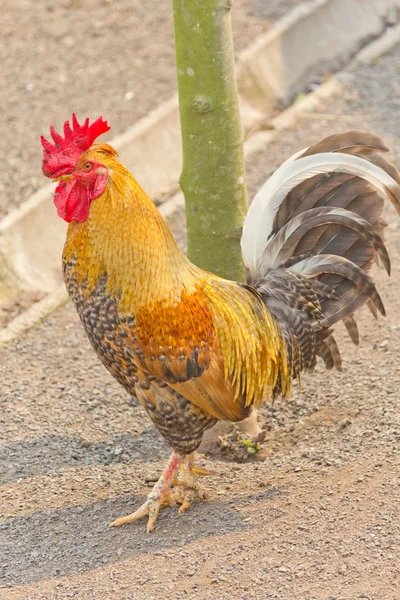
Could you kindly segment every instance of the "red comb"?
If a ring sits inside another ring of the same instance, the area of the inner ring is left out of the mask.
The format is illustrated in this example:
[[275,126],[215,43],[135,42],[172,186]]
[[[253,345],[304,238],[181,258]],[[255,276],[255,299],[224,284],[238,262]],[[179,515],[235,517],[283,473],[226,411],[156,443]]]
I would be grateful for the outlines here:
[[42,167],[43,173],[48,177],[54,178],[64,174],[69,173],[75,168],[81,154],[92,146],[93,142],[102,134],[108,131],[111,127],[100,117],[89,126],[89,118],[80,126],[75,113],[72,114],[72,130],[69,121],[65,121],[64,126],[64,139],[60,134],[56,132],[53,126],[50,127],[50,132],[54,142],[53,144],[41,135],[41,143],[44,149]]

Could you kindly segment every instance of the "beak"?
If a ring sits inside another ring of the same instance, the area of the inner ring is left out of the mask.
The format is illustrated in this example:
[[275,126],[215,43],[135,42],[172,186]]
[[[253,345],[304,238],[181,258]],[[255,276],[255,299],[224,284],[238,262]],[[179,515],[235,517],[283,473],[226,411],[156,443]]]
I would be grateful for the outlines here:
[[54,182],[65,181],[71,181],[72,179],[72,175],[68,174],[67,175],[63,175],[53,179],[52,180],[53,184]]

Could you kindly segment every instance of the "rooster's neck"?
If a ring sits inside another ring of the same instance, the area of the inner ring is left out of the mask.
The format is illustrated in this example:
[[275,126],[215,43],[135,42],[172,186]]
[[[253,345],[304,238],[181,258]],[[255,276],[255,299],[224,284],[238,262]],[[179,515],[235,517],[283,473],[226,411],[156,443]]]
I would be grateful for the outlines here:
[[197,270],[180,251],[165,221],[150,199],[125,168],[118,163],[113,169],[109,168],[109,180],[106,190],[101,197],[92,201],[88,219],[83,223],[74,222],[69,225],[63,261],[68,262],[72,257],[74,264],[74,274],[80,283],[85,283],[88,295],[96,288],[101,278],[107,276],[107,293],[119,300],[119,306],[122,311],[135,311],[156,301],[171,304],[178,302],[184,292],[194,291]]

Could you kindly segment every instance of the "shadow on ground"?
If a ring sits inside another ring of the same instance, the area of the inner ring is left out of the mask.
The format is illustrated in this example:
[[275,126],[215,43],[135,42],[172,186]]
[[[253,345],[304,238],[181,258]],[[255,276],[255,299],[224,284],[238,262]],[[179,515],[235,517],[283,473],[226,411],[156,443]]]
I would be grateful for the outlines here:
[[128,464],[135,460],[149,462],[154,462],[169,456],[170,450],[162,438],[155,433],[153,427],[145,430],[142,434],[133,436],[129,434],[119,435],[102,442],[90,442],[80,437],[71,438],[53,435],[47,435],[42,437],[4,445],[0,447],[0,484],[16,481],[22,478],[58,472],[62,467],[75,467],[93,465],[108,465],[122,463]]
[[[194,541],[249,529],[250,525],[244,522],[244,517],[234,506],[234,502],[220,499],[206,502],[197,502],[188,513],[179,516],[175,507],[162,510],[155,533],[146,534],[146,521],[110,530],[107,525],[113,520],[130,512],[143,501],[143,496],[133,496],[129,495],[87,505],[81,505],[61,510],[37,512],[17,518],[12,518],[0,525],[0,553],[3,558],[0,568],[0,579],[5,587],[30,583],[53,577],[85,571],[142,554],[150,554],[157,550],[183,546]],[[277,488],[272,487],[256,495],[243,498],[244,503],[257,499],[271,500],[282,492]]]

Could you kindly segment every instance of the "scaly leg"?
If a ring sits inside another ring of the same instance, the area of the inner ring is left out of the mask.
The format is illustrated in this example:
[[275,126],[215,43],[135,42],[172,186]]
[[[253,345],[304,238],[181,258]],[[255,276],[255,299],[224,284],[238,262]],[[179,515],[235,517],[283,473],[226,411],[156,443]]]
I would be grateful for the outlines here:
[[207,495],[200,487],[197,481],[196,474],[203,475],[210,475],[215,473],[193,466],[193,454],[184,457],[175,451],[173,451],[162,474],[145,501],[140,508],[130,515],[120,518],[112,522],[109,526],[114,527],[135,522],[141,518],[148,516],[147,533],[153,530],[161,507],[166,506],[173,506],[177,503],[182,504],[178,513],[183,513],[191,506],[196,491],[200,499],[206,499]]

